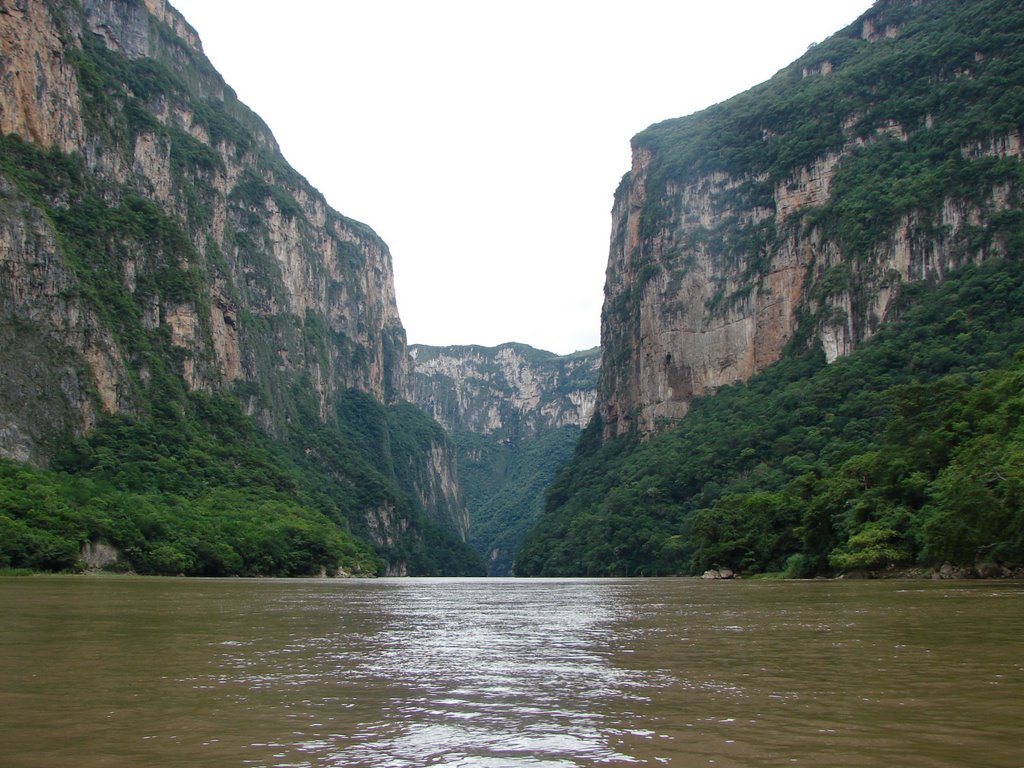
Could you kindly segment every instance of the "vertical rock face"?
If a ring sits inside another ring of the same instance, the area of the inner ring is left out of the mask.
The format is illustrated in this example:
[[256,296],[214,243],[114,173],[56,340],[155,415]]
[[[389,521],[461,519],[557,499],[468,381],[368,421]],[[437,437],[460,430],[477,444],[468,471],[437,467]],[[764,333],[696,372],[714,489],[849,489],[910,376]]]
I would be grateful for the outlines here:
[[571,425],[583,428],[591,419],[596,399],[595,381],[600,361],[599,349],[559,356],[521,344],[508,343],[497,347],[465,346],[437,347],[414,345],[410,347],[414,367],[415,397],[416,403],[450,432],[467,431],[483,435],[513,436],[518,435],[534,436],[541,431]]
[[[234,394],[248,414],[275,437],[292,436],[309,417],[328,425],[338,418],[339,396],[353,388],[387,404],[411,400],[410,362],[395,299],[391,258],[387,246],[369,227],[340,215],[285,161],[267,125],[240,102],[206,58],[194,29],[164,0],[17,0],[0,4],[0,232],[0,457],[43,464],[73,437],[87,433],[103,413],[142,416],[162,397],[155,385],[168,369],[189,392]],[[432,457],[411,491],[444,526],[452,522],[465,538],[465,509],[458,496],[452,447],[438,430],[438,443],[426,448]],[[405,524],[369,511],[365,527],[379,544],[402,534]]]
[[[338,391],[352,386],[387,402],[411,397],[404,332],[397,312],[390,255],[385,244],[368,228],[332,211],[321,196],[286,165],[268,128],[240,104],[205,59],[195,32],[168,4],[158,1],[86,0],[80,8],[30,0],[6,5],[0,13],[0,40],[3,46],[0,129],[38,145],[81,155],[94,192],[102,199],[134,192],[152,203],[190,238],[175,254],[154,254],[144,238],[117,243],[120,278],[130,293],[139,294],[139,278],[167,268],[193,271],[207,282],[189,301],[157,289],[144,320],[151,329],[167,328],[171,345],[181,350],[183,376],[190,389],[215,390],[233,382],[249,382],[269,391],[296,377],[309,377],[325,418]],[[68,403],[74,433],[89,428],[97,411],[132,410],[133,365],[75,290],[81,284],[59,253],[56,236],[37,204],[6,183],[0,192],[8,203],[3,221],[5,317],[21,320],[55,344],[66,346],[83,364],[76,392],[94,390],[97,397]],[[273,398],[251,398],[248,407],[268,428],[277,428],[286,415]],[[137,73],[127,84],[110,78],[116,66]],[[117,110],[130,112],[130,121],[118,122]]]
[[453,470],[458,463],[454,444],[438,442],[431,444],[426,456],[426,470],[422,479],[417,485],[419,500],[424,509],[437,510],[443,514],[443,519],[447,519],[459,533],[462,541],[466,541],[469,535],[470,525],[469,513],[463,501],[457,475]]
[[[962,120],[987,88],[996,96],[1007,86],[994,83],[1007,75],[991,65],[991,43],[949,54],[922,45],[930,31],[974,23],[964,10],[893,0],[879,3],[854,25],[818,46],[763,85],[699,114],[657,125],[633,138],[633,166],[616,193],[602,323],[603,363],[598,403],[605,439],[632,431],[644,435],[684,417],[693,398],[746,378],[779,359],[788,344],[818,345],[830,361],[850,352],[891,315],[902,282],[937,279],[964,263],[1005,254],[1010,218],[1020,210],[1020,130],[1012,116],[981,129]],[[866,86],[883,71],[885,87]],[[870,197],[862,193],[871,177],[877,189]],[[910,97],[931,90],[929,101]]]
[[21,0],[3,5],[0,14],[0,129],[3,134],[15,133],[44,146],[55,145],[65,152],[79,148],[84,136],[76,69],[67,54],[69,43],[73,45],[77,36],[74,29],[56,23],[47,4],[36,0]]

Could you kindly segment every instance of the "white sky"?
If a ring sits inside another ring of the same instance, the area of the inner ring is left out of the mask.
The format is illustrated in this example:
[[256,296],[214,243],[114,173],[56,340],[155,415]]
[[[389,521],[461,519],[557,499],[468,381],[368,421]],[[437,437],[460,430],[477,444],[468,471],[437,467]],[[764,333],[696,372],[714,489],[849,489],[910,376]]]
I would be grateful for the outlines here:
[[613,192],[630,165],[629,138],[652,123],[692,113],[762,82],[816,43],[855,20],[871,0],[618,0],[519,0],[507,3],[479,0],[170,0],[198,31],[208,57],[242,99],[270,125],[287,158],[341,213],[370,225],[389,245],[393,258],[399,309],[411,343],[493,345],[514,340],[562,354],[598,345]]

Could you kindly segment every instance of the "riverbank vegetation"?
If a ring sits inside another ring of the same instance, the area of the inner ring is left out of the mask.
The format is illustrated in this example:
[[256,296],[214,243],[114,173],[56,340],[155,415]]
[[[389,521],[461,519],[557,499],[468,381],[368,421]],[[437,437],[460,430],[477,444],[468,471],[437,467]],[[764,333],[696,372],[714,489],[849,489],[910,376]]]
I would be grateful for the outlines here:
[[[387,447],[402,468],[413,466],[406,455],[420,452],[416,445],[393,447],[391,433],[414,434],[410,420],[439,429],[415,409],[400,406],[389,409],[358,393],[349,393],[344,402],[362,417],[312,427],[285,443],[273,441],[242,413],[233,396],[192,394],[172,407],[157,411],[148,419],[106,416],[96,429],[58,457],[47,470],[0,460],[0,567],[44,571],[75,571],[84,567],[82,548],[99,542],[118,553],[107,569],[159,575],[243,576],[376,575],[386,572],[385,555],[403,561],[410,572],[431,575],[483,572],[473,552],[422,514],[402,485],[411,479],[389,473],[372,459]],[[363,511],[376,500],[404,514],[418,530],[401,551],[374,551],[359,524]],[[372,421],[380,430],[358,444],[352,435]],[[337,462],[333,475],[324,470],[326,461]]]

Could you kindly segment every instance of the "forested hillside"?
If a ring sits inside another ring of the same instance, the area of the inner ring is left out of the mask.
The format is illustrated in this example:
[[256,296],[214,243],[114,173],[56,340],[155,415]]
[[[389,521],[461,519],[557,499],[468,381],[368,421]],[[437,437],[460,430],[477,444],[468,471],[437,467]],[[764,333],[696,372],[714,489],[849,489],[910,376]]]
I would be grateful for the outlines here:
[[582,429],[575,425],[564,425],[506,441],[466,431],[457,432],[450,435],[458,447],[460,484],[471,517],[469,543],[483,557],[492,576],[507,576],[512,574],[513,557],[527,534],[537,522],[544,508],[545,491],[558,469],[569,462]]

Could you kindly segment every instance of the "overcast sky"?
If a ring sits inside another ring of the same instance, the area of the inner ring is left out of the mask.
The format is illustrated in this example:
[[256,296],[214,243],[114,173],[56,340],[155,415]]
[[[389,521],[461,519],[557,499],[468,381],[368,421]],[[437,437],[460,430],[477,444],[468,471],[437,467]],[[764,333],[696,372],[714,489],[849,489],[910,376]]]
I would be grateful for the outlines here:
[[870,0],[634,0],[615,2],[568,0],[288,0],[170,0],[198,31],[208,57],[242,99],[270,125],[288,161],[343,214],[369,224],[388,243],[393,257],[399,309],[411,343],[490,345],[515,340],[562,354],[598,345],[613,192],[630,165],[629,138],[652,123],[698,111],[765,80],[816,43],[851,22],[870,6]]

